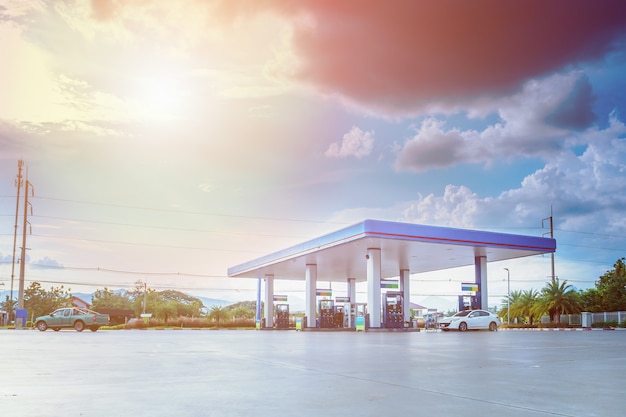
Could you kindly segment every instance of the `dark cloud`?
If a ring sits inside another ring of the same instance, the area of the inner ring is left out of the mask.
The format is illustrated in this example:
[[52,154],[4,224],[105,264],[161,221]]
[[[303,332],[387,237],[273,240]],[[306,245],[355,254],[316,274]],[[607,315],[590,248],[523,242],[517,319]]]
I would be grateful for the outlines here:
[[396,161],[396,168],[400,170],[424,171],[434,168],[445,168],[456,164],[460,161],[469,157],[463,154],[466,150],[466,141],[458,130],[444,131],[442,128],[442,123],[435,120],[427,120],[415,137],[406,142],[399,155]]
[[293,37],[294,46],[304,65],[295,77],[330,93],[339,93],[359,103],[382,110],[400,112],[423,107],[431,103],[452,104],[472,97],[510,93],[520,87],[525,80],[544,75],[578,63],[602,58],[626,31],[626,1],[553,1],[535,0],[520,2],[493,0],[470,1],[405,1],[383,2],[374,0],[334,1],[310,1],[289,2],[288,11],[307,12],[315,22],[298,26]]
[[583,76],[577,81],[568,97],[550,114],[546,118],[546,123],[559,127],[568,129],[581,130],[587,128],[596,120],[596,116],[592,110],[592,106],[594,99],[592,87],[587,77]]

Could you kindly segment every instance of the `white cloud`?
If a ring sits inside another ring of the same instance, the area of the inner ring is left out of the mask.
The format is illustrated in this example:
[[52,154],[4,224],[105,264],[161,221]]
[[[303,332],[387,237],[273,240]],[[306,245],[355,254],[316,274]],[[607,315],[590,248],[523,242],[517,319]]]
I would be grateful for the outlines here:
[[354,125],[349,132],[344,135],[341,143],[332,143],[325,153],[326,157],[339,158],[351,157],[361,158],[370,154],[373,148],[374,138],[374,131],[363,131]]
[[[417,199],[398,203],[386,208],[354,208],[336,213],[333,220],[354,221],[369,217],[446,226],[492,228],[540,227],[542,219],[548,217],[552,206],[562,229],[586,230],[617,235],[625,235],[624,207],[626,207],[626,137],[626,125],[613,114],[606,129],[593,128],[579,135],[575,141],[589,144],[581,156],[565,149],[549,161],[540,169],[526,176],[518,188],[507,190],[496,196],[481,197],[464,185],[447,185],[442,194],[418,195]],[[435,122],[429,128],[440,129]],[[455,132],[459,137],[463,132]]]
[[213,192],[216,188],[215,185],[206,183],[203,183],[198,185],[198,189],[205,193],[209,193]]
[[449,185],[445,188],[443,196],[438,197],[432,194],[425,196],[420,195],[417,200],[407,203],[406,207],[402,210],[401,216],[402,220],[416,223],[437,225],[441,226],[464,227],[470,227],[474,226],[474,218],[477,213],[481,199],[467,187]]
[[453,129],[445,131],[444,122],[431,117],[424,121],[415,136],[406,142],[400,152],[396,161],[396,168],[417,171],[423,171],[434,168],[443,168],[455,165],[460,162],[478,162],[488,156],[481,152],[474,158],[470,156],[470,142],[480,142],[473,139],[475,132]]
[[590,126],[594,116],[590,109],[592,99],[589,81],[582,72],[572,72],[564,75],[560,74],[540,80],[530,80],[519,93],[509,98],[496,100],[489,102],[483,100],[470,110],[468,116],[473,117],[485,116],[494,113],[498,114],[500,122],[488,126],[480,131],[471,130],[447,129],[444,122],[434,117],[426,118],[418,128],[415,136],[406,141],[399,152],[395,164],[396,169],[422,172],[430,169],[451,167],[463,163],[482,163],[489,166],[496,159],[507,160],[522,157],[536,157],[548,160],[570,146],[580,143],[578,130]]

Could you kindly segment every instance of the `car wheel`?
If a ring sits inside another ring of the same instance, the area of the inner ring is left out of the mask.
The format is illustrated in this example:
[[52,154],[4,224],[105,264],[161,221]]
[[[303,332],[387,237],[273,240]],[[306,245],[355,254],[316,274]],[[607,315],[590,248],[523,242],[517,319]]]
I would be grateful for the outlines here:
[[467,330],[467,323],[463,322],[461,322],[458,327],[459,331],[464,332]]
[[36,325],[37,329],[43,332],[44,331],[46,331],[48,327],[45,321],[39,321]]
[[489,331],[497,331],[497,324],[495,322],[491,322],[489,325]]
[[79,320],[74,323],[74,327],[76,331],[81,332],[84,330],[85,326],[84,322],[83,322]]

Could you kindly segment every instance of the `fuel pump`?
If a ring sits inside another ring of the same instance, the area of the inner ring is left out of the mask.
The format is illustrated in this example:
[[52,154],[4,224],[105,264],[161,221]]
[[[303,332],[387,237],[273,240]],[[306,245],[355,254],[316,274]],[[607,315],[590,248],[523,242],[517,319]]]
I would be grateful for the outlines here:
[[353,317],[352,321],[353,325],[351,325],[359,330],[359,322],[362,323],[363,327],[361,330],[365,330],[369,328],[369,319],[367,311],[367,303],[352,303],[353,309]]
[[479,301],[477,296],[460,295],[458,298],[459,302],[459,306],[458,310],[460,311],[469,310],[480,309],[479,305]]
[[403,296],[401,292],[394,292],[388,291],[384,297],[384,327],[389,328],[402,328],[404,325]]
[[333,327],[337,328],[341,328],[343,327],[344,317],[344,305],[342,304],[336,304],[334,307],[334,314]]
[[282,329],[289,329],[289,304],[275,304],[276,317],[275,322],[277,328]]
[[334,304],[333,300],[326,299],[322,299],[318,301],[319,319],[319,328],[330,328],[334,327]]

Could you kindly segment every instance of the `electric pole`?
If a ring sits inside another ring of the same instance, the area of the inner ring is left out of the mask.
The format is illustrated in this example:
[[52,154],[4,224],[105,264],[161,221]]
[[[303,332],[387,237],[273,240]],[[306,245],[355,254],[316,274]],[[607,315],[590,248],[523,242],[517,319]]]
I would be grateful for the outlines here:
[[[544,221],[549,220],[549,234],[552,239],[554,238],[553,223],[553,218],[552,207],[551,205],[550,215],[551,216],[542,220],[542,229],[544,226]],[[554,252],[552,252],[551,255],[551,280],[554,281],[555,279],[555,267]]]
[[19,206],[20,194],[22,183],[22,174],[23,160],[18,160],[18,174],[16,180],[17,193],[16,204],[15,220],[14,231],[13,254],[12,259],[11,278],[10,295],[10,300],[13,301],[14,275],[15,277],[15,262],[16,248],[17,236],[19,213]]
[[24,203],[23,222],[23,232],[21,252],[20,265],[19,291],[18,296],[18,309],[24,309],[24,281],[26,258],[26,244],[27,228],[30,224],[28,221],[28,211],[29,207],[30,207],[32,216],[32,207],[33,206],[29,206],[28,196],[29,198],[29,187],[30,189],[30,194],[34,195],[32,184],[26,178],[25,183]]

